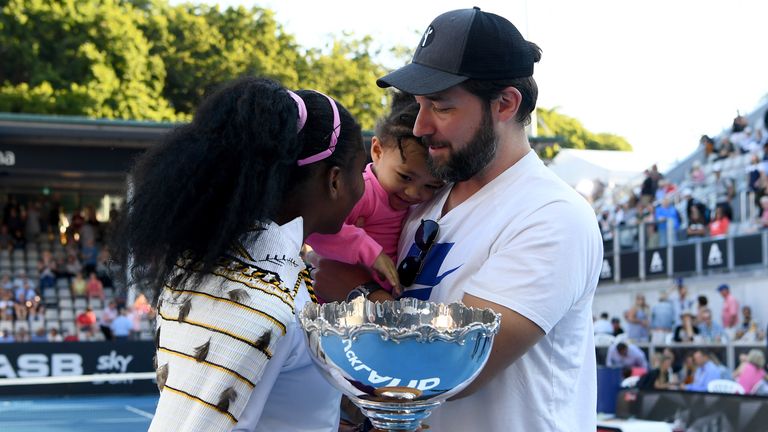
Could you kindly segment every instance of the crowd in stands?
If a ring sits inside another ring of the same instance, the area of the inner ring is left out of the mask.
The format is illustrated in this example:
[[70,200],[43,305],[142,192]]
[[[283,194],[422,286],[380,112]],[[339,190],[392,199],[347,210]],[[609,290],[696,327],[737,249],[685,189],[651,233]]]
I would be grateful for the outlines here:
[[[733,391],[748,394],[768,395],[768,380],[764,349],[754,349],[740,356],[740,364],[730,371],[720,358],[701,345],[716,345],[734,342],[761,343],[766,340],[766,328],[755,320],[750,305],[740,305],[727,284],[721,284],[717,289],[717,294],[723,297],[723,307],[717,314],[711,310],[707,296],[702,295],[695,299],[691,298],[682,279],[677,279],[675,293],[661,292],[658,303],[651,306],[647,304],[643,294],[636,294],[634,304],[624,312],[626,331],[621,325],[621,318],[613,317],[610,321],[608,312],[603,312],[594,323],[596,344],[608,347],[604,366],[622,368],[627,379],[640,388],[665,389],[700,391],[713,391],[710,382],[732,381],[740,385],[731,387]],[[639,346],[646,346],[650,342],[664,347],[664,351],[651,353],[651,360]],[[688,345],[690,349],[672,350]],[[676,357],[675,351],[684,355]]]
[[[140,293],[132,304],[128,305],[125,290],[116,289],[113,280],[115,269],[106,246],[109,234],[109,224],[97,221],[95,208],[89,207],[66,214],[57,203],[33,201],[25,205],[18,202],[14,196],[9,196],[0,219],[0,342],[42,342],[150,339],[154,312],[145,296]],[[117,211],[113,209],[109,219],[113,221]]]
[[[736,116],[729,132],[718,138],[712,138],[706,135],[701,138],[702,158],[693,161],[690,170],[682,181],[675,183],[665,178],[655,165],[646,170],[641,184],[625,192],[621,198],[592,195],[595,204],[604,240],[613,239],[618,226],[619,244],[624,248],[636,248],[638,244],[638,229],[644,229],[646,248],[667,246],[669,239],[673,242],[695,238],[754,232],[768,227],[768,136],[765,127],[768,123],[768,110],[761,127],[751,126],[745,116]],[[746,197],[746,211],[742,211],[741,195]]]

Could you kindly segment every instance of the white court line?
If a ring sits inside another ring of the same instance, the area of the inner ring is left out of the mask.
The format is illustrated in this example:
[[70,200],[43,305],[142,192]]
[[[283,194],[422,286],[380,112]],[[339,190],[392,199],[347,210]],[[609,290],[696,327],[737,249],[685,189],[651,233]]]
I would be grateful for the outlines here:
[[154,415],[150,413],[134,407],[127,405],[125,405],[125,409],[133,413],[144,417],[149,419],[153,419]]

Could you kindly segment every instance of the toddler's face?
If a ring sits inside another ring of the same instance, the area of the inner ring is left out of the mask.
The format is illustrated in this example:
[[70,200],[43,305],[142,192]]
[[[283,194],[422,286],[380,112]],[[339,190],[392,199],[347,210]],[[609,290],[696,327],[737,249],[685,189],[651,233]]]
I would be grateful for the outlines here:
[[402,156],[397,144],[385,146],[375,138],[371,150],[374,171],[378,180],[384,189],[389,195],[389,205],[396,210],[404,210],[411,206],[428,200],[444,185],[443,181],[432,176],[427,166],[426,158],[427,154],[426,148],[413,139],[404,139],[402,142],[403,152]]

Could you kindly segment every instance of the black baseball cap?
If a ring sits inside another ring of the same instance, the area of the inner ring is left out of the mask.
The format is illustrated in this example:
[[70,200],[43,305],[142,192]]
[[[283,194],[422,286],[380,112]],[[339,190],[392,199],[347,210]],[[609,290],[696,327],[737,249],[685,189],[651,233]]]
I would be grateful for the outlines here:
[[415,52],[411,63],[377,80],[377,85],[382,88],[393,87],[405,92],[416,95],[424,95],[440,92],[469,79],[488,80],[501,80],[528,77],[532,76],[538,48],[533,44],[525,40],[516,27],[506,19],[495,14],[481,11],[478,7],[447,12],[434,19],[423,35]]

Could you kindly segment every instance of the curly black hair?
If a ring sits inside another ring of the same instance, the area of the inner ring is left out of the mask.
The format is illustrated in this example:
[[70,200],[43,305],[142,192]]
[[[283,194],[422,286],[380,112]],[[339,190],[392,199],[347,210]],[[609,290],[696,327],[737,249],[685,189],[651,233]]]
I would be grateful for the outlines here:
[[123,264],[133,261],[129,271],[134,283],[157,298],[157,294],[170,279],[175,265],[182,256],[200,264],[202,272],[173,279],[175,284],[202,274],[212,269],[219,258],[225,255],[232,243],[259,222],[273,220],[277,216],[284,196],[298,190],[314,170],[338,166],[346,170],[363,147],[361,129],[349,112],[336,102],[341,122],[338,143],[332,155],[316,163],[298,167],[297,160],[316,154],[328,148],[333,122],[332,110],[328,99],[320,93],[305,90],[296,92],[306,104],[308,115],[303,129],[297,134],[298,109],[295,102],[279,83],[265,78],[245,77],[225,85],[203,101],[190,123],[177,128],[167,136],[161,144],[149,150],[138,159],[129,177],[126,211],[118,222],[112,246],[117,262]]
[[403,141],[407,139],[413,140],[421,144],[421,139],[413,134],[414,125],[419,111],[419,106],[413,95],[406,93],[395,91],[392,96],[391,108],[389,114],[379,120],[376,125],[374,133],[380,140],[383,146],[392,148],[397,147],[403,160],[406,159],[403,146]]

